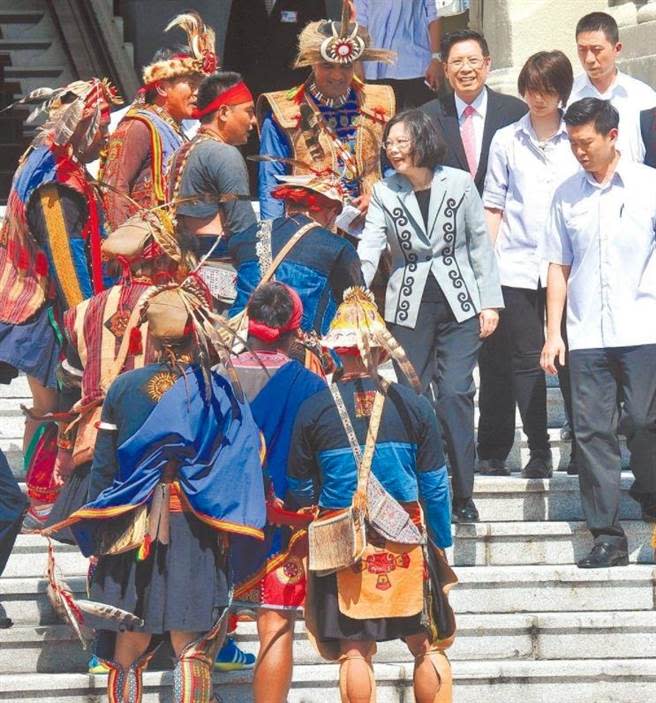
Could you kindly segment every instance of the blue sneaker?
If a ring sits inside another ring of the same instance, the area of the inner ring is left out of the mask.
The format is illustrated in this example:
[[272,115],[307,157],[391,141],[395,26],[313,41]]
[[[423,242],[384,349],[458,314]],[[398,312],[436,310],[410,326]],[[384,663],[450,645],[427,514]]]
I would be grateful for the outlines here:
[[256,659],[255,655],[241,651],[232,638],[226,638],[224,645],[218,654],[214,666],[215,670],[226,672],[232,671],[252,669],[255,665]]
[[89,674],[108,674],[109,670],[107,666],[100,661],[96,655],[92,655],[88,662],[88,670]]

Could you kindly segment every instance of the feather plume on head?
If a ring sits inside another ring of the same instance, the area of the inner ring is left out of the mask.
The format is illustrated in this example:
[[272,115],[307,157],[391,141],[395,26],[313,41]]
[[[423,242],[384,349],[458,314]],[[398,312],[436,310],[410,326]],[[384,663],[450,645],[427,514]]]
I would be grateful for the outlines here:
[[392,63],[396,60],[396,52],[371,47],[371,38],[367,30],[357,23],[355,9],[352,0],[343,0],[341,17],[340,21],[323,20],[309,23],[299,34],[298,53],[293,68],[309,67],[322,62],[350,65],[357,61],[372,61]]
[[168,32],[177,26],[186,33],[189,52],[176,53],[169,58],[151,63],[143,68],[143,82],[146,87],[151,86],[162,80],[168,80],[186,75],[211,75],[217,71],[219,62],[215,49],[215,33],[213,29],[205,24],[200,15],[193,10],[179,15],[169,22],[164,31]]
[[48,140],[58,146],[68,145],[82,122],[88,120],[87,128],[77,141],[76,148],[81,152],[85,151],[92,142],[99,128],[104,104],[110,106],[123,104],[123,100],[116,90],[108,80],[94,78],[88,81],[76,81],[62,87],[54,89],[45,87],[36,89],[6,108],[7,110],[19,105],[37,105],[26,119],[27,123],[33,123],[40,115],[46,115],[46,120],[35,141],[39,143]]

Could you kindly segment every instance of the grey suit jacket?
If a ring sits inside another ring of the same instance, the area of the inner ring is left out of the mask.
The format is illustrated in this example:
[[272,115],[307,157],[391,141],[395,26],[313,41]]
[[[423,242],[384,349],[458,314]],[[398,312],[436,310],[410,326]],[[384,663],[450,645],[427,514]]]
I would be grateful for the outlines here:
[[429,228],[425,226],[416,197],[408,180],[403,176],[395,174],[378,182],[374,187],[361,240],[358,247],[366,284],[370,284],[376,271],[381,253],[389,246],[392,260],[392,269],[386,292],[385,319],[389,322],[414,328],[428,275],[432,272],[445,295],[458,322],[462,322],[486,308],[503,308],[503,300],[495,256],[485,221],[482,202],[471,176],[464,171],[440,165],[434,172],[429,211]]

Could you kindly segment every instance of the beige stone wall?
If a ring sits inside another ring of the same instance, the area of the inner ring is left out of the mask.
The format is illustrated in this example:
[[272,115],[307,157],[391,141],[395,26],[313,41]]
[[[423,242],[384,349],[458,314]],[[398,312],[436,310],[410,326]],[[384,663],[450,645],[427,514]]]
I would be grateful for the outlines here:
[[493,61],[493,71],[489,82],[492,87],[507,93],[516,93],[516,78],[525,60],[532,54],[541,50],[559,49],[565,52],[573,63],[575,74],[580,72],[576,51],[574,32],[577,20],[583,15],[592,11],[607,11],[617,18],[624,47],[620,64],[623,70],[656,86],[656,2],[623,0],[471,0],[470,23],[472,27],[484,33],[488,41]]

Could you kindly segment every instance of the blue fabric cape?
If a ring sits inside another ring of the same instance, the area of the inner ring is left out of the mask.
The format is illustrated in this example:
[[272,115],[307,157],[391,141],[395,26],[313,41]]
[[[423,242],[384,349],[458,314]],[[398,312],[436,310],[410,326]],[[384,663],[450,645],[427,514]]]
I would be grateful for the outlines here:
[[216,373],[212,373],[212,399],[207,403],[204,395],[205,383],[199,369],[189,369],[162,397],[141,428],[117,449],[118,470],[114,483],[94,500],[70,516],[77,520],[71,527],[82,553],[87,557],[93,548],[95,530],[101,528],[104,519],[124,514],[149,500],[169,460],[175,460],[180,465],[176,477],[184,498],[197,517],[216,529],[261,540],[266,519],[265,500],[262,473],[260,433],[248,405],[238,401],[228,381]]
[[[266,468],[273,484],[275,495],[284,500],[287,492],[287,464],[293,429],[298,412],[305,399],[326,388],[326,382],[294,359],[280,368],[267,383],[251,403],[253,415],[264,437],[266,445]],[[255,543],[252,538],[239,536],[232,541],[233,547],[232,563],[235,584],[242,583],[260,571],[268,558],[280,552],[285,545],[281,528],[267,527],[266,541]]]

